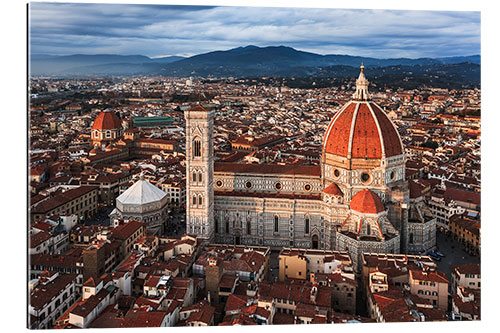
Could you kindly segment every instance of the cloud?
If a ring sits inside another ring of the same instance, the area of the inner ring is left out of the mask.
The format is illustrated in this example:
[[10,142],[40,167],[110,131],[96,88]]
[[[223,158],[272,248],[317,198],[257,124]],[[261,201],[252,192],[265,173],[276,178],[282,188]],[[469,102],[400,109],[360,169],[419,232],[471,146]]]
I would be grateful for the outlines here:
[[190,55],[252,44],[257,46],[284,45],[307,51],[325,54],[344,54],[379,57],[431,57],[478,54],[480,50],[480,12],[413,11],[286,8],[232,7],[147,5],[32,3],[30,7],[30,44],[32,53],[64,54],[83,53],[91,54],[96,53],[144,54],[149,56],[168,55]]

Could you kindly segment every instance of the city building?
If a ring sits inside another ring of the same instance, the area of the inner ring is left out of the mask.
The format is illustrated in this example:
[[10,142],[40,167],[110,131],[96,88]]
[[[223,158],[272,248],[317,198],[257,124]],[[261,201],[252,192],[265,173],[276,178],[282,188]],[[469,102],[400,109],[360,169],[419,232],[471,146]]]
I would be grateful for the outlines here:
[[[356,82],[356,91],[353,96],[332,119],[326,131],[323,142],[320,166],[296,165],[247,164],[223,162],[214,162],[213,143],[213,130],[214,112],[199,105],[184,112],[186,121],[187,233],[214,240],[221,243],[261,245],[276,248],[289,247],[348,250],[356,268],[362,252],[381,252],[398,253],[408,251],[408,213],[410,203],[408,183],[405,179],[405,157],[402,141],[395,127],[380,106],[373,102],[368,91],[368,83],[361,68],[361,72]],[[413,244],[422,248],[435,245],[430,242],[419,245],[415,236]]]
[[91,130],[91,137],[93,146],[103,150],[106,146],[110,143],[119,139],[123,135],[122,122],[115,112],[108,110],[100,112],[94,121]]
[[84,185],[65,189],[64,188],[58,189],[44,196],[40,195],[36,201],[32,200],[30,209],[31,221],[37,221],[48,216],[55,215],[75,214],[82,220],[89,218],[95,215],[97,211],[99,188],[98,186],[91,186]]
[[32,329],[50,329],[60,315],[70,307],[75,301],[75,294],[77,274],[67,273],[62,273],[51,271],[45,271],[40,278],[30,281],[29,308],[29,327]]
[[116,198],[116,208],[110,214],[111,221],[118,221],[119,219],[128,220],[132,219],[145,223],[150,231],[154,233],[163,232],[165,226],[164,225],[168,215],[168,198],[167,194],[157,187],[153,185],[141,175],[140,179],[131,186]]

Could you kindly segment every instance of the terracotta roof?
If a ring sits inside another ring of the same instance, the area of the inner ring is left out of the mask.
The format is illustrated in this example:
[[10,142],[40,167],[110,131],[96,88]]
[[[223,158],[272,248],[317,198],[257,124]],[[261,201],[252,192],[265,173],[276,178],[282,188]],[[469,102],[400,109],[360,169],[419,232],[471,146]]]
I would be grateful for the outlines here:
[[188,109],[187,111],[203,111],[207,112],[208,110],[204,108],[201,104],[197,104],[197,105]]
[[464,265],[457,266],[453,266],[451,267],[452,271],[454,271],[459,274],[480,274],[481,270],[480,268],[480,264],[462,264]]
[[422,191],[424,187],[413,180],[409,180],[409,190],[410,198],[413,199],[417,198],[422,196]]
[[284,193],[262,192],[257,192],[235,191],[214,191],[214,196],[225,196],[246,197],[269,198],[276,198],[295,199],[316,200],[320,200],[321,196],[318,194],[310,193],[304,194]]
[[272,324],[275,325],[293,325],[294,323],[294,316],[290,314],[280,313],[278,312],[274,314]]
[[372,191],[368,189],[364,189],[353,196],[350,203],[350,208],[355,211],[362,213],[372,214],[376,214],[381,212],[385,210],[385,208],[380,198]]
[[431,272],[424,272],[420,270],[410,270],[410,275],[412,279],[422,281],[430,281],[440,283],[447,283],[449,282],[445,274],[439,271]]
[[321,167],[318,165],[299,165],[291,164],[287,165],[255,164],[234,163],[224,162],[214,162],[214,173],[219,173],[251,174],[283,174],[296,175],[319,176],[321,175]]
[[248,296],[244,295],[240,295],[230,294],[227,299],[224,310],[225,312],[229,312],[237,310],[240,310],[246,306],[248,300]]
[[326,132],[324,143],[325,152],[345,157],[348,157],[350,152],[352,158],[359,158],[378,159],[382,158],[382,150],[384,150],[386,157],[398,155],[402,154],[403,148],[397,131],[385,113],[377,104],[367,101],[349,101],[332,120]]
[[341,190],[340,189],[337,184],[333,183],[328,186],[328,187],[324,189],[324,193],[331,195],[338,196],[343,196],[343,194]]
[[55,278],[51,281],[45,284],[41,284],[36,287],[30,295],[29,302],[32,307],[37,310],[41,309],[55,297],[70,284],[75,282],[76,284],[77,274],[61,274]]
[[121,128],[121,121],[115,113],[111,111],[102,111],[96,118],[94,121],[92,128],[94,130],[110,130],[117,129]]
[[30,237],[30,248],[35,248],[39,245],[50,239],[52,237],[51,234],[48,233],[44,231],[42,231],[35,234]]
[[160,327],[167,313],[163,311],[151,311],[129,310],[125,316],[125,327]]
[[139,229],[144,227],[145,225],[144,223],[134,220],[132,220],[127,223],[121,225],[112,230],[113,235],[116,239],[125,240],[127,239]]
[[53,196],[39,202],[33,205],[31,209],[31,214],[40,214],[47,213],[52,210],[73,200],[99,188],[98,186],[90,185],[83,185],[76,188],[70,189],[66,191],[58,193]]

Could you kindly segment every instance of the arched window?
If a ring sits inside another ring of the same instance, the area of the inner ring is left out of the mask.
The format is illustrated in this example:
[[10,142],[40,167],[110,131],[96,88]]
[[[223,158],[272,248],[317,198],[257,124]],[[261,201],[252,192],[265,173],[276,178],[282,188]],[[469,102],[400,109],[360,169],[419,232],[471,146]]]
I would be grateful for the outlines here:
[[197,200],[195,199],[197,199],[195,194],[194,196],[193,194],[192,206],[195,206],[197,202]]
[[214,218],[214,222],[215,226],[214,224],[215,233],[218,233],[219,232],[218,227],[218,219],[216,218]]
[[200,182],[201,184],[202,180],[202,172],[199,172],[198,177],[198,182]]
[[371,228],[369,222],[367,225],[367,235],[370,235],[371,233]]
[[202,195],[199,195],[198,199],[199,199],[198,203],[201,207],[203,204],[203,199]]
[[412,244],[413,244],[413,233],[410,233],[409,236],[409,243]]
[[247,234],[250,235],[251,235],[251,224],[250,220],[247,220]]
[[193,183],[196,183],[197,181],[197,174],[198,173],[194,172],[193,171],[192,178]]
[[196,137],[193,141],[193,153],[194,157],[201,157],[201,139],[198,137]]
[[278,230],[279,217],[276,215],[274,218],[274,232],[277,233],[278,233],[279,229]]
[[305,234],[309,234],[309,233],[310,225],[309,227],[310,221],[309,216],[306,216],[305,221]]
[[226,233],[229,233],[229,222],[227,219],[225,225]]

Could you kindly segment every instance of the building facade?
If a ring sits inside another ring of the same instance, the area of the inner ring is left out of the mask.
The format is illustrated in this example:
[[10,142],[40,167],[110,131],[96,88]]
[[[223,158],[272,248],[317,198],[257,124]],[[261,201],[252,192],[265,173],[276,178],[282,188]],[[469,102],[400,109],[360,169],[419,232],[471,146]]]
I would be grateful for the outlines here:
[[356,267],[362,252],[382,252],[399,253],[408,251],[408,212],[410,203],[408,183],[405,179],[405,156],[402,142],[396,128],[381,108],[371,100],[362,65],[353,99],[344,105],[333,118],[325,134],[320,166],[249,164],[214,162],[212,138],[213,124],[213,112],[198,106],[185,112],[186,132],[187,191],[186,195],[187,217],[187,233],[211,239],[222,243],[269,246],[273,248],[290,247],[341,250],[348,251]]

